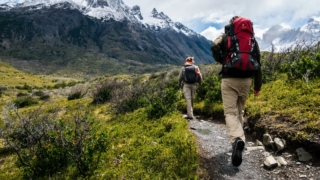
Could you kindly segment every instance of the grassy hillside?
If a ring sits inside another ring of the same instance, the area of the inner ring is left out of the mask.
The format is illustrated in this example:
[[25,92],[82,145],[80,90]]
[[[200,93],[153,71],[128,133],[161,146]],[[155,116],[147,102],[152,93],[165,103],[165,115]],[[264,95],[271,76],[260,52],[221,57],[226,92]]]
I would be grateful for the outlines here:
[[320,79],[315,79],[307,85],[306,82],[300,80],[292,82],[284,79],[280,79],[264,85],[260,96],[256,97],[251,96],[248,101],[247,108],[248,117],[259,117],[256,126],[265,128],[269,132],[282,137],[285,137],[291,140],[303,141],[308,140],[318,142],[317,139],[320,133],[320,121],[319,117],[320,107]]
[[[186,120],[182,119],[181,114],[186,108],[186,104],[178,85],[178,78],[179,68],[151,74],[107,76],[83,81],[55,77],[32,75],[19,71],[5,64],[1,64],[1,79],[16,79],[3,84],[0,106],[3,110],[1,121],[1,129],[4,133],[0,150],[0,178],[20,179],[30,177],[37,178],[76,179],[74,178],[96,179],[197,179],[197,172],[199,165],[196,140],[193,134],[189,132]],[[263,133],[267,132],[284,138],[292,142],[299,143],[314,142],[319,144],[320,125],[319,114],[319,102],[320,82],[315,70],[307,79],[303,68],[298,71],[291,71],[286,64],[280,65],[274,64],[275,68],[271,68],[272,61],[263,61],[264,82],[261,93],[257,98],[251,93],[245,108],[246,116],[256,132],[256,139]],[[195,113],[214,118],[223,118],[223,111],[220,88],[221,78],[218,74],[221,66],[216,64],[209,65],[199,65],[204,79],[202,86],[198,88],[195,101]],[[3,139],[11,140],[22,152],[28,152],[22,156],[27,163],[18,162],[18,156],[4,143]],[[40,134],[43,139],[23,146],[18,145],[30,141],[24,139],[31,131],[41,128]],[[15,109],[11,102],[16,102],[27,95],[31,96],[36,103],[25,103],[25,106]],[[42,96],[37,96],[39,90],[50,96],[50,99],[41,99]],[[270,54],[264,54],[264,60],[270,58]],[[5,135],[11,132],[16,132],[9,136]],[[273,60],[281,56],[277,54]],[[318,63],[316,58],[312,64]],[[301,61],[305,63],[310,61]]]
[[[73,179],[77,178],[94,179],[117,179],[121,178],[140,179],[163,179],[172,178],[195,179],[197,170],[199,165],[195,137],[188,129],[186,120],[182,119],[181,114],[173,105],[180,102],[175,101],[169,105],[162,104],[160,97],[168,97],[178,92],[176,88],[170,89],[176,80],[177,72],[157,73],[144,75],[126,76],[102,77],[78,83],[71,87],[67,86],[56,89],[50,77],[33,76],[19,71],[7,65],[2,65],[6,67],[6,72],[13,72],[24,75],[25,79],[20,78],[15,84],[9,84],[1,97],[2,102],[1,107],[3,111],[1,121],[1,131],[9,133],[11,129],[22,134],[32,133],[32,137],[38,137],[39,133],[42,137],[40,141],[35,141],[36,146],[32,144],[25,146],[16,145],[24,154],[20,154],[24,160],[22,164],[17,155],[8,146],[4,139],[9,138],[13,143],[21,140],[14,140],[13,136],[3,136],[2,143],[0,147],[0,179],[23,179],[29,177],[44,179],[50,177],[60,179]],[[19,98],[17,94],[21,93],[30,94],[33,98],[32,92],[38,91],[34,85],[28,90],[11,88],[17,85],[26,83],[31,86],[31,82],[39,82],[44,87],[53,87],[49,89],[45,88],[39,88],[50,95],[50,99],[42,100],[36,97],[37,104],[29,104],[24,107],[16,109],[9,103]],[[105,84],[109,88],[121,88],[112,93],[112,98],[103,103],[93,103],[93,99],[97,96],[97,92],[104,93],[103,88]],[[70,94],[74,94],[82,89],[86,89],[85,96],[68,101]],[[163,89],[155,94],[153,89],[147,90],[142,87],[144,82],[148,82],[145,86]],[[78,151],[73,151],[79,146],[83,150],[81,154],[77,154]],[[52,130],[53,127],[61,127],[63,124],[66,128]],[[60,143],[61,139],[71,146],[66,146]],[[132,96],[125,96],[131,93],[139,93]],[[80,157],[79,161],[74,161],[76,156]],[[32,77],[33,81],[23,81]],[[140,104],[135,104],[136,100],[130,98],[136,98]],[[14,122],[20,122],[24,126],[20,126]],[[76,155],[66,157],[68,153]],[[26,132],[26,128],[34,130]],[[31,158],[26,154],[34,154]],[[41,133],[35,130],[41,128]],[[46,159],[40,159],[45,154]],[[168,102],[175,98],[168,98]],[[147,99],[151,97],[152,103]],[[46,126],[40,125],[45,122]]]

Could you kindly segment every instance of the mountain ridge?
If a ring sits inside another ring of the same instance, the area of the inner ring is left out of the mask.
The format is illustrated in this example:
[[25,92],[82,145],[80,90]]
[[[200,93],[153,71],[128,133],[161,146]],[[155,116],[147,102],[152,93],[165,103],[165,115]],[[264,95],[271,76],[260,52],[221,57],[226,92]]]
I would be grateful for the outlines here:
[[[131,16],[135,18],[134,22],[127,18],[117,21],[118,16],[108,16],[109,19],[98,18],[82,14],[88,9],[82,9],[74,3],[66,2],[60,2],[49,6],[47,5],[34,3],[39,1],[34,1],[32,6],[24,6],[20,4],[6,9],[7,6],[1,4],[0,13],[0,24],[3,28],[0,31],[0,56],[2,60],[16,66],[23,64],[28,64],[32,72],[36,69],[52,73],[66,68],[72,64],[76,66],[81,62],[85,64],[89,64],[90,68],[98,68],[98,70],[91,70],[102,73],[112,71],[120,66],[126,66],[126,62],[140,62],[152,65],[162,64],[168,64],[177,65],[182,64],[187,56],[194,56],[197,63],[204,64],[213,62],[210,50],[210,41],[179,23],[175,23],[167,16],[163,13],[159,13],[155,10],[153,15],[162,21],[152,24],[145,24],[141,23],[135,17],[138,13]],[[124,15],[129,15],[129,9],[120,0],[112,1],[108,0],[106,1],[90,1],[91,7],[102,6],[114,6],[119,10],[118,14],[124,10]],[[89,71],[84,67],[79,67],[77,71]],[[37,66],[31,67],[34,62]],[[131,70],[134,67],[126,67]],[[112,63],[114,66],[107,66]],[[137,5],[135,10],[139,9]]]
[[280,51],[284,49],[289,48],[293,46],[297,43],[302,42],[309,44],[313,44],[319,41],[320,39],[320,20],[314,18],[310,18],[308,22],[304,25],[296,29],[292,28],[287,28],[281,25],[275,25],[271,27],[263,34],[262,39],[257,38],[261,50],[266,51],[271,51],[273,45],[275,47],[275,51]]

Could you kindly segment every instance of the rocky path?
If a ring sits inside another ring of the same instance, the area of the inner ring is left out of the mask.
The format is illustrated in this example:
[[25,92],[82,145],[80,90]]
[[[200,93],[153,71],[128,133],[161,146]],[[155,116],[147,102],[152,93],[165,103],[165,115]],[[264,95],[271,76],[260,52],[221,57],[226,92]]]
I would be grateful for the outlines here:
[[[250,136],[247,136],[246,149],[243,155],[243,161],[240,167],[235,167],[231,165],[231,147],[224,120],[211,120],[198,118],[198,119],[189,121],[190,131],[196,135],[199,146],[198,150],[201,157],[201,169],[199,172],[201,179],[212,180],[246,180],[250,179],[255,180],[302,179],[315,180],[320,179],[320,166],[319,162],[314,162],[313,160],[306,162],[299,162],[296,154],[287,152],[284,149],[281,153],[272,151],[264,150],[264,145],[257,149],[254,142],[250,142]],[[278,165],[272,168],[267,168],[264,164],[264,162],[268,156],[279,157],[283,157],[288,165]]]

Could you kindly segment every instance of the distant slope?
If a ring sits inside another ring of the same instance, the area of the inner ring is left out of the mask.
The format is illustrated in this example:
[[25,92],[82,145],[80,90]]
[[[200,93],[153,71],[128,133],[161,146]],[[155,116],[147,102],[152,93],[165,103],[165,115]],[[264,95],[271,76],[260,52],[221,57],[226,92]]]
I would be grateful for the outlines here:
[[[131,66],[126,62],[133,62],[152,65],[158,64],[162,65],[167,64],[177,65],[182,64],[186,56],[195,56],[197,63],[209,63],[213,61],[210,51],[210,42],[202,36],[193,35],[189,36],[183,33],[174,30],[170,28],[165,28],[160,31],[150,29],[138,23],[133,23],[129,21],[115,21],[111,19],[107,21],[102,21],[98,19],[83,15],[80,11],[70,8],[70,3],[62,3],[43,8],[30,11],[31,7],[24,7],[0,12],[0,54],[1,60],[7,62],[20,69],[40,73],[55,73],[60,71],[69,72],[69,70],[86,74],[95,74],[112,72],[114,75],[119,66]],[[129,67],[123,72],[130,72]]]

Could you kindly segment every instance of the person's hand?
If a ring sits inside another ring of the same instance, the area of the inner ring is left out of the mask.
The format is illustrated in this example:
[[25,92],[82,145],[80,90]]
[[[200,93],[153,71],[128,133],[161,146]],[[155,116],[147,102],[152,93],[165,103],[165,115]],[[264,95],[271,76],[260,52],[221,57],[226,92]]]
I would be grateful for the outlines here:
[[260,90],[254,90],[254,96],[258,96],[260,94]]

